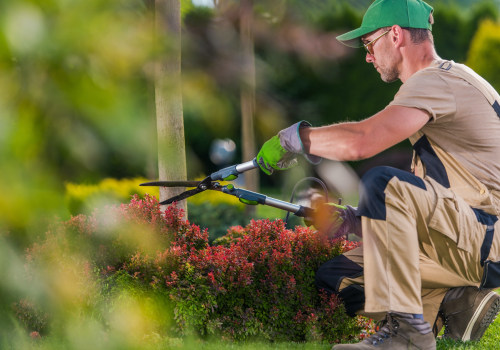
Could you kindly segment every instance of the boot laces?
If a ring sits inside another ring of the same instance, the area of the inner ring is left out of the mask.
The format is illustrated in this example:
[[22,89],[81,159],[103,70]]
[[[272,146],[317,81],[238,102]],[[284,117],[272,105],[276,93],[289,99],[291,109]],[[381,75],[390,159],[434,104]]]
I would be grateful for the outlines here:
[[392,337],[392,336],[397,334],[399,327],[398,321],[388,315],[388,319],[378,322],[377,325],[378,331],[367,339],[372,345],[376,345],[383,342],[385,340]]
[[443,334],[443,338],[447,338],[450,333],[448,322],[449,321],[449,317],[447,316],[445,316],[443,320],[444,331]]
[[[441,327],[443,330],[444,328],[442,337],[445,338],[450,334],[448,323],[449,323],[449,319],[448,315],[445,315],[443,311],[440,310],[438,313],[437,319],[438,319],[440,318],[442,321],[442,327]],[[436,323],[437,323],[437,320],[436,321],[433,326],[433,331],[435,336],[437,337],[439,332],[438,331]]]

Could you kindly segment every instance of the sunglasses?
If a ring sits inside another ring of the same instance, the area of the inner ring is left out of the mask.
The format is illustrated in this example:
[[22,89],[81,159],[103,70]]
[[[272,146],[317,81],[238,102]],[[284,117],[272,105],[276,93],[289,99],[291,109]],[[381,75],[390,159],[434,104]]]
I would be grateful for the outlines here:
[[371,41],[365,44],[364,42],[363,45],[367,52],[371,55],[373,55],[373,47],[376,41],[378,40],[385,35],[391,31],[391,29],[389,29]]

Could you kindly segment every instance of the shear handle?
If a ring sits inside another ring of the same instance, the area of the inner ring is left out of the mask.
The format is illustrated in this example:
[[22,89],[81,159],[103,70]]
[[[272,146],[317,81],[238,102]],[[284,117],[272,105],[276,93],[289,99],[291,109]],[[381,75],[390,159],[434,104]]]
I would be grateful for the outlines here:
[[256,159],[254,158],[252,161],[230,166],[213,173],[209,176],[212,181],[223,180],[230,181],[236,179],[238,175],[249,170],[257,168],[258,166]]

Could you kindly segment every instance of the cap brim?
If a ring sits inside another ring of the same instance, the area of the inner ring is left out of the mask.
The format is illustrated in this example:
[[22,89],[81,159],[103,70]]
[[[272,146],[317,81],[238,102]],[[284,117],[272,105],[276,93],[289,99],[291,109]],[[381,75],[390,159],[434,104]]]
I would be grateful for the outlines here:
[[336,39],[343,44],[347,46],[355,48],[359,48],[363,46],[363,44],[361,41],[361,37],[365,35],[378,29],[380,28],[373,28],[361,27],[341,35],[337,36]]

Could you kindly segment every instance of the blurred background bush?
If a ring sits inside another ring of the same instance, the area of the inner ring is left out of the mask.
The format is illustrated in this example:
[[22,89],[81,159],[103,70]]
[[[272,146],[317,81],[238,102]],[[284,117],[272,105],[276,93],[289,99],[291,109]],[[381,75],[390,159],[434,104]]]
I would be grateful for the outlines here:
[[[144,197],[147,193],[158,198],[159,194],[158,187],[141,187],[140,184],[149,181],[145,178],[124,179],[118,180],[110,178],[106,178],[96,184],[82,184],[66,183],[66,202],[71,215],[85,214],[90,215],[97,208],[101,208],[107,205],[117,205],[128,202],[133,195],[137,194]],[[239,202],[237,198],[215,191],[207,191],[187,199],[188,203],[189,220],[204,229],[208,229],[210,243],[219,237],[225,235],[231,226],[245,225],[250,219],[245,213],[243,204]],[[220,182],[223,186],[227,182]]]
[[[152,0],[125,0],[109,2],[98,0],[64,0],[20,1],[6,0],[0,4],[0,156],[3,165],[0,177],[0,225],[22,244],[46,218],[54,215],[66,217],[70,214],[64,205],[65,183],[94,185],[106,178],[157,178],[157,158],[154,108],[153,67],[156,52],[153,46]],[[306,119],[317,125],[365,118],[384,107],[398,89],[400,83],[384,84],[371,66],[365,62],[363,51],[345,48],[333,39],[336,35],[357,25],[369,1],[290,1],[255,2],[256,106],[256,144],[260,145],[282,128],[298,120]],[[239,78],[241,74],[240,49],[236,10],[237,3],[220,1],[219,6],[194,6],[200,2],[182,1],[183,30],[182,45],[183,97],[188,170],[188,177],[192,180],[228,164],[241,162]],[[499,89],[498,30],[498,1],[464,1],[429,1],[435,8],[434,32],[437,51],[444,57],[469,64]],[[403,168],[409,168],[409,144],[405,142],[375,158],[349,164],[359,176],[374,165],[382,163]],[[271,177],[260,175],[264,190],[286,197],[294,183],[291,173],[283,172]],[[235,150],[227,160],[215,162],[209,154],[216,139],[234,140]],[[317,173],[303,164],[303,175]]]
[[[57,218],[68,220],[72,214],[91,211],[94,206],[127,202],[131,193],[142,193],[135,181],[157,179],[157,154],[154,106],[154,63],[158,53],[154,46],[152,0],[2,0],[0,6],[0,314],[0,339],[10,339],[26,339],[15,314],[31,308],[29,303],[12,306],[21,299],[37,300],[40,305],[57,306],[57,300],[52,293],[54,277],[42,275],[28,283],[21,277],[25,275],[26,250],[51,231],[51,224]],[[364,118],[385,107],[399,87],[399,83],[385,84],[365,59],[363,51],[346,48],[335,42],[335,36],[358,25],[370,0],[299,0],[259,1],[254,2],[254,38],[256,65],[256,144],[260,145],[282,128],[303,118],[317,125]],[[233,139],[236,151],[226,162],[241,162],[240,98],[241,52],[236,1],[182,1],[182,60],[184,115],[189,179],[199,178],[225,165],[209,157],[215,139]],[[469,64],[500,90],[500,71],[499,0],[428,1],[435,7],[434,37],[437,50],[442,57]],[[244,220],[240,203],[222,203],[209,194],[190,204],[190,220],[208,228],[213,239],[220,234],[217,230]],[[287,200],[295,182],[304,175],[321,173],[303,163],[301,168],[267,177],[261,174],[262,192]],[[411,155],[409,143],[404,143],[367,161],[346,164],[351,170],[349,177],[362,175],[368,168],[381,163],[408,169]],[[76,310],[71,319],[77,323],[79,312],[92,312],[92,306],[82,307],[87,295],[62,287],[61,293],[75,299]],[[64,256],[85,271],[85,251],[72,246]],[[66,269],[68,280],[79,286],[91,281],[87,294],[92,292],[94,282]],[[84,338],[102,331],[90,322],[82,326]],[[334,178],[339,195],[350,198],[343,187],[349,178]],[[327,172],[321,175],[324,179],[335,176]],[[126,299],[123,304],[132,303],[136,299]],[[66,348],[78,347],[69,341]]]

